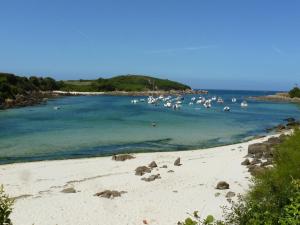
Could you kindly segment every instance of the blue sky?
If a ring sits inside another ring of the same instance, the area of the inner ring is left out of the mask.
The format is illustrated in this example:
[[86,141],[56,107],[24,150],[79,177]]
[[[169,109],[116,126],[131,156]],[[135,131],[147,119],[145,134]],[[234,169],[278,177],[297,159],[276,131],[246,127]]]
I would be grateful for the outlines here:
[[0,5],[0,71],[11,72],[22,75],[49,75],[59,79],[67,79],[107,77],[120,74],[144,74],[181,81],[197,88],[251,89],[270,90],[287,90],[300,80],[300,1],[294,0],[244,0],[205,0],[111,0],[105,1],[97,0],[1,0]]

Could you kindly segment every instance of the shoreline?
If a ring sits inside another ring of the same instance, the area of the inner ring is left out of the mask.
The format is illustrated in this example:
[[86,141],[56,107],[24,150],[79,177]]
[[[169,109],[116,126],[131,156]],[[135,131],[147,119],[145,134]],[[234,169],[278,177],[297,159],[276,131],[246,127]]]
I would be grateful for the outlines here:
[[[45,224],[43,225],[58,224],[72,225],[87,224],[95,225],[104,220],[107,225],[114,224],[130,224],[134,225],[143,224],[144,219],[150,224],[174,224],[185,219],[189,214],[198,209],[202,218],[210,214],[219,219],[223,218],[220,206],[230,206],[225,194],[231,191],[241,195],[249,189],[251,175],[241,163],[245,158],[250,144],[257,143],[266,140],[270,137],[279,136],[280,133],[249,141],[230,145],[229,145],[198,150],[194,150],[170,152],[154,152],[131,154],[136,158],[122,162],[114,161],[109,157],[100,157],[32,162],[0,165],[0,183],[4,184],[5,189],[10,196],[16,198],[12,218],[13,224],[18,225]],[[151,173],[141,176],[146,177],[152,174],[160,174],[161,178],[147,183],[133,173],[138,166],[148,165],[151,161],[155,161],[159,167],[153,169]],[[94,196],[98,191],[114,190],[127,192],[112,200]],[[215,190],[215,186],[222,179],[230,184],[230,190]],[[174,159],[181,157],[182,166],[174,166]],[[77,193],[62,193],[65,188],[75,189]],[[85,215],[79,217],[73,215]],[[175,172],[167,172],[171,170]]]

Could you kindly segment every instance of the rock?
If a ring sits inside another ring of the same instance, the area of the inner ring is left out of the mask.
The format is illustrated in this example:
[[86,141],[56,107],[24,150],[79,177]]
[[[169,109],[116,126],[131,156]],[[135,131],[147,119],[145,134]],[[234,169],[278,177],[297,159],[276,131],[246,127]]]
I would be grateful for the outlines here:
[[288,122],[286,126],[289,128],[292,128],[300,125],[300,122],[299,121],[296,121],[292,122]]
[[230,198],[235,197],[236,194],[234,192],[230,191],[226,194],[226,198]]
[[166,171],[169,173],[173,173],[175,171],[171,170]]
[[216,194],[215,192],[215,197],[217,197],[221,195],[221,193],[217,192]]
[[256,159],[253,159],[250,163],[250,165],[254,165],[259,164],[263,161],[260,160],[255,158]]
[[220,181],[220,183],[219,181],[216,187],[216,189],[222,190],[227,189],[229,189],[229,184],[228,183],[224,181]]
[[136,158],[131,155],[127,154],[122,154],[120,155],[114,155],[112,156],[112,160],[119,161],[123,161],[128,160]]
[[276,145],[281,143],[281,141],[279,137],[270,137],[267,141],[266,143],[272,145]]
[[175,166],[181,166],[182,164],[180,162],[180,157],[179,157],[175,160],[174,165]]
[[66,188],[61,191],[63,193],[76,193],[76,190],[72,187],[68,188]]
[[141,176],[145,174],[146,173],[150,173],[151,171],[151,169],[145,166],[139,166],[141,167],[137,167],[135,170],[135,175]]
[[275,127],[276,132],[277,131],[278,132],[282,131],[286,129],[286,126],[282,124],[278,125]]
[[154,168],[158,166],[157,165],[155,161],[152,161],[149,165],[150,168]]
[[266,170],[264,169],[266,168],[255,165],[250,165],[248,171],[250,172],[252,176],[256,176],[261,174]]
[[145,177],[143,178],[140,179],[143,180],[147,182],[149,182],[153,181],[157,179],[161,179],[160,174],[155,174],[157,175],[152,175],[146,178]]
[[168,168],[167,165],[164,165],[160,168]]
[[280,141],[283,142],[285,139],[286,141],[287,135],[283,134],[282,134],[279,136]]
[[121,192],[113,190],[106,190],[95,194],[94,196],[97,196],[105,198],[112,199],[116,197],[120,197],[122,194],[126,193],[125,191],[121,191]]
[[262,153],[268,151],[268,146],[269,148],[268,144],[264,143],[254,143],[256,144],[252,144],[248,146],[248,154],[253,154]]
[[242,165],[249,165],[250,164],[250,160],[249,159],[245,159],[241,164]]
[[284,121],[291,122],[295,122],[296,121],[295,118],[291,117],[284,119]]
[[262,162],[260,166],[263,167],[268,166],[273,164],[273,160],[271,159],[267,159],[267,161],[263,162]]

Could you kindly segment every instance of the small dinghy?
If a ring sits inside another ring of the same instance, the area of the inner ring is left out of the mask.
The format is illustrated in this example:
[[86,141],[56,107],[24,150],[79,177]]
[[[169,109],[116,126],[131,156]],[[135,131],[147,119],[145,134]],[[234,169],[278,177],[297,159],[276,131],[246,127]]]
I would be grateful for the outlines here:
[[225,112],[229,112],[230,111],[230,107],[229,106],[225,106],[223,110]]
[[238,100],[236,98],[232,98],[232,102],[234,103]]
[[244,100],[241,104],[241,107],[244,108],[248,107],[248,103],[245,101]]

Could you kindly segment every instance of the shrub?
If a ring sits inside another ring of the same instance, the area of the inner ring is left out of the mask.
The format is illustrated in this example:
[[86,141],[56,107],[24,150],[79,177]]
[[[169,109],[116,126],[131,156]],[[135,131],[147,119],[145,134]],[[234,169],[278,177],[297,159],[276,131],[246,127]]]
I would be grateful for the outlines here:
[[12,200],[5,194],[4,189],[2,184],[0,187],[0,224],[3,225],[10,225],[12,224],[10,219],[9,217],[12,211],[13,200]]

